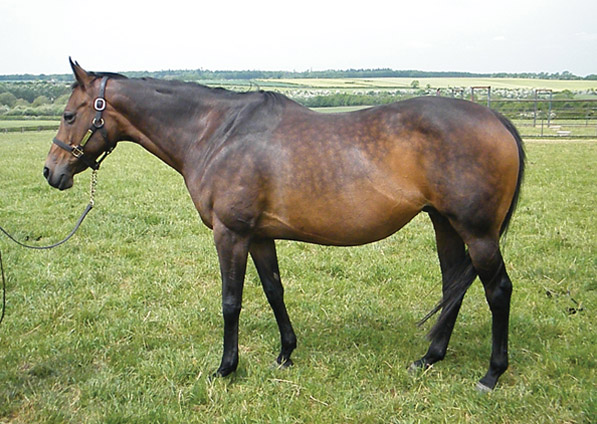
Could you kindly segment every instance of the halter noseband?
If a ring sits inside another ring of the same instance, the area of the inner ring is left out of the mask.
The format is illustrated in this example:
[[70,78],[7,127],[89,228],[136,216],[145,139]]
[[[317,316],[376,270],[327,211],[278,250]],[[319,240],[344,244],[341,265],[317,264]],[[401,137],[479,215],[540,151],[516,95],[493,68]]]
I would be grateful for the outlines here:
[[[104,120],[102,117],[102,112],[106,109],[105,90],[108,78],[109,77],[103,76],[101,82],[98,97],[94,100],[93,105],[96,113],[91,125],[77,146],[73,146],[55,138],[53,139],[53,143],[72,154],[76,158],[80,160],[94,170],[98,170],[102,161],[111,153],[115,146],[111,146],[107,139],[107,132],[104,126]],[[107,148],[103,153],[99,160],[95,161],[87,156],[85,156],[84,147],[89,140],[98,129],[101,134]]]

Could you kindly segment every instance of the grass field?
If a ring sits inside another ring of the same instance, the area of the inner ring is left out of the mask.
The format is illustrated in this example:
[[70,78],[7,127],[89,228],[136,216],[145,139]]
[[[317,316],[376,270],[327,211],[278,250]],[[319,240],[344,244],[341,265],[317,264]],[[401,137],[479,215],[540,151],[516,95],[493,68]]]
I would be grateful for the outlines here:
[[[528,142],[528,172],[519,208],[504,244],[506,263],[514,284],[510,339],[511,365],[492,394],[480,395],[473,387],[486,370],[490,349],[490,316],[480,284],[475,283],[466,297],[446,359],[418,377],[410,377],[405,368],[426,351],[425,329],[414,325],[440,298],[440,278],[431,224],[421,215],[400,232],[381,242],[357,248],[334,248],[280,241],[278,251],[289,311],[299,340],[292,369],[280,370],[271,367],[278,350],[278,331],[252,264],[248,269],[240,331],[241,362],[236,375],[210,382],[221,356],[220,278],[211,232],[201,225],[180,176],[136,145],[122,143],[100,169],[96,207],[71,242],[52,251],[27,251],[1,237],[0,242],[8,284],[7,316],[0,329],[0,423],[498,423],[593,423],[597,421],[597,313],[597,247],[595,207],[597,196],[597,141]],[[65,236],[87,203],[89,171],[76,177],[74,188],[63,193],[50,188],[40,174],[54,132],[0,135],[0,224],[22,240],[45,244]]]
[[4,120],[0,119],[0,130],[7,128],[11,128],[34,127],[50,125],[59,125],[61,119],[47,120],[30,120],[32,119],[26,120]]

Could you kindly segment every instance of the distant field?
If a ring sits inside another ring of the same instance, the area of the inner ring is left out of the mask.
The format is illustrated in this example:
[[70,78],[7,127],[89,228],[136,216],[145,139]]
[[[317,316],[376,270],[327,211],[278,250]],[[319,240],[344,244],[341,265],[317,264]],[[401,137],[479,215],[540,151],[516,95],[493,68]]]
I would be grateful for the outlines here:
[[566,90],[575,91],[581,91],[593,89],[597,89],[597,81],[573,80],[551,80],[504,78],[361,78],[354,79],[295,79],[261,80],[267,82],[268,88],[278,85],[283,89],[302,88],[326,89],[391,89],[410,88],[413,81],[417,80],[421,88],[428,86],[435,88],[461,87],[466,88],[474,86],[491,86],[492,88],[525,89],[539,88],[560,91]]
[[321,113],[339,113],[350,112],[367,108],[372,106],[341,106],[337,107],[325,107],[313,108],[311,109]]

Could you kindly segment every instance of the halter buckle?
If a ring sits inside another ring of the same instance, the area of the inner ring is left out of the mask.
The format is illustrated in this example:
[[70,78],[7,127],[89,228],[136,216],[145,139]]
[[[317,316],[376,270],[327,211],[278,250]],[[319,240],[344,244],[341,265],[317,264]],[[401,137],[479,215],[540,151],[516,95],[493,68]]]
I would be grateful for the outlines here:
[[84,152],[81,146],[74,146],[76,147],[72,147],[72,151],[71,152],[74,157],[78,159],[79,158],[83,156]]

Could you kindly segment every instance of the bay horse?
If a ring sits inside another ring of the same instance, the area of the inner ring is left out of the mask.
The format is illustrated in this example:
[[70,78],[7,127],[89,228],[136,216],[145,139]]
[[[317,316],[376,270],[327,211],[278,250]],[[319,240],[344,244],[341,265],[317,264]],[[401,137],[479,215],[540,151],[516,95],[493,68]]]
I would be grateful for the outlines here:
[[512,286],[501,255],[499,241],[508,226],[518,200],[524,169],[523,143],[515,127],[506,118],[485,107],[466,101],[437,97],[423,97],[349,113],[323,114],[312,111],[280,94],[261,91],[241,93],[189,83],[142,78],[133,80],[118,74],[88,72],[71,60],[75,81],[56,136],[48,154],[43,173],[50,185],[64,191],[73,185],[73,176],[89,167],[95,169],[119,141],[135,141],[181,174],[201,219],[213,232],[222,278],[223,355],[215,376],[225,376],[238,369],[238,328],[247,258],[250,254],[279,327],[282,347],[276,363],[288,367],[297,342],[284,301],[274,240],[285,239],[335,246],[363,245],[392,235],[422,211],[428,214],[434,227],[442,279],[442,300],[425,319],[441,309],[440,317],[429,334],[431,345],[425,355],[411,365],[412,369],[427,368],[444,357],[464,295],[476,277],[480,277],[492,315],[492,349],[488,372],[477,384],[478,390],[492,390],[508,365],[507,349],[509,312]]

